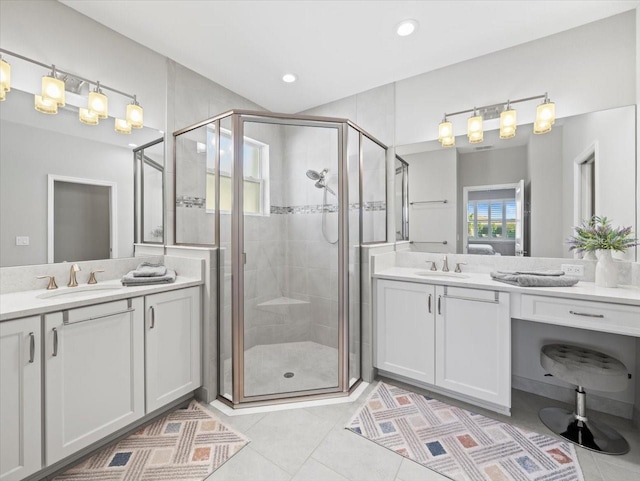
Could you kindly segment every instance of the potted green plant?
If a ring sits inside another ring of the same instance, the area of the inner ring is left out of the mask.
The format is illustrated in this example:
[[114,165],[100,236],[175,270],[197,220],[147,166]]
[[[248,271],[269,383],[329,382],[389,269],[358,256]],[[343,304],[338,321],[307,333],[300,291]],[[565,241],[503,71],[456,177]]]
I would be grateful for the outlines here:
[[617,271],[612,256],[612,251],[625,252],[628,248],[638,245],[638,240],[633,234],[630,227],[621,227],[613,228],[607,217],[594,216],[590,219],[583,222],[580,226],[574,227],[575,235],[568,238],[569,251],[574,250],[579,253],[595,253],[598,260],[595,273],[595,284],[600,287],[617,287]]

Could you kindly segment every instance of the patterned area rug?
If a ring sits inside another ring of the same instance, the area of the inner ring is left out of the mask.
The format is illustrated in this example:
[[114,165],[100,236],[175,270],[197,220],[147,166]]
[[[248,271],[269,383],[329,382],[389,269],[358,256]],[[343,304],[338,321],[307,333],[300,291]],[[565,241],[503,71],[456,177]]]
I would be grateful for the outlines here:
[[225,462],[249,442],[247,438],[231,429],[218,420],[208,411],[193,400],[187,408],[177,409],[162,417],[115,444],[105,448],[94,455],[55,478],[54,481],[175,481],[180,480],[191,481],[201,481]]
[[552,437],[524,430],[444,403],[426,396],[413,393],[391,385],[380,383],[363,406],[346,427],[352,431],[456,481],[584,481],[573,444]]

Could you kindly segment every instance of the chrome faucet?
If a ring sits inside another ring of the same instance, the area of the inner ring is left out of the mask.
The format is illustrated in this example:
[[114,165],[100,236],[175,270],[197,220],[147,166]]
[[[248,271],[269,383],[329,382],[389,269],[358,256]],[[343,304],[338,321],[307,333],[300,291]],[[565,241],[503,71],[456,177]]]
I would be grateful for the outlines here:
[[442,269],[443,272],[449,272],[448,261],[447,262],[447,257],[445,254],[444,259],[444,261]]
[[76,273],[81,270],[80,266],[77,264],[73,264],[70,269],[70,274],[69,283],[66,285],[69,287],[74,287],[78,286],[78,284],[76,278]]

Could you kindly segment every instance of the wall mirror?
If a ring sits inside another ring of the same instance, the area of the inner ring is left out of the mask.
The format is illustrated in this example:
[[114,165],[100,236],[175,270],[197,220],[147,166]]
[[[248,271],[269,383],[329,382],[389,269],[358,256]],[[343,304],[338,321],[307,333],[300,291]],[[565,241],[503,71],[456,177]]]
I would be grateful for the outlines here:
[[409,164],[399,156],[395,156],[395,180],[394,184],[395,192],[395,223],[396,241],[404,241],[409,240],[409,201],[408,188]]
[[[13,88],[0,105],[0,130],[2,138],[0,145],[0,267],[67,261],[75,261],[98,257],[129,257],[133,255],[134,231],[134,149],[162,138],[164,133],[151,128],[134,129],[130,136],[114,132],[112,118],[106,119],[98,125],[90,126],[79,122],[77,109],[70,107],[60,108],[57,115],[48,115],[37,112],[34,108],[33,95]],[[106,215],[108,219],[104,233],[108,240],[108,247],[102,247],[100,253],[85,254],[86,246],[93,241],[85,236],[92,229],[87,222]],[[70,249],[55,256],[54,230],[68,234],[63,241]],[[148,154],[159,165],[165,165],[162,148]],[[155,209],[156,217],[163,204],[157,204],[159,195],[147,204]],[[56,214],[56,196],[58,201],[68,203]],[[152,184],[158,184],[152,172],[145,178]],[[82,214],[75,215],[72,209],[82,206]],[[103,214],[92,211],[92,202]],[[111,210],[105,215],[107,206]]]
[[[489,255],[517,255],[559,258],[573,258],[565,242],[577,224],[594,214],[608,217],[613,225],[630,226],[638,233],[637,221],[636,105],[558,119],[550,133],[534,136],[531,125],[519,125],[515,138],[500,140],[497,131],[486,131],[482,144],[469,144],[466,136],[456,137],[456,147],[443,149],[437,141],[398,146],[395,151],[411,164],[412,173],[409,181],[409,207],[412,223],[410,240],[414,249],[427,252],[471,253]],[[620,258],[631,260],[636,258],[635,248],[630,250]]]

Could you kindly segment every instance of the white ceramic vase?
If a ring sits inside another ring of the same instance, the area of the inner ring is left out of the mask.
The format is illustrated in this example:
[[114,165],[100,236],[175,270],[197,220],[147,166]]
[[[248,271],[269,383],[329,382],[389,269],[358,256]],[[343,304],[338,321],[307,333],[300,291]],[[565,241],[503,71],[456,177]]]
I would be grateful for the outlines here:
[[597,262],[595,270],[595,286],[612,288],[617,287],[617,267],[612,257],[611,250],[602,249],[596,251]]

